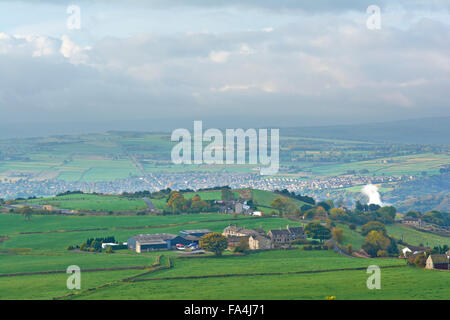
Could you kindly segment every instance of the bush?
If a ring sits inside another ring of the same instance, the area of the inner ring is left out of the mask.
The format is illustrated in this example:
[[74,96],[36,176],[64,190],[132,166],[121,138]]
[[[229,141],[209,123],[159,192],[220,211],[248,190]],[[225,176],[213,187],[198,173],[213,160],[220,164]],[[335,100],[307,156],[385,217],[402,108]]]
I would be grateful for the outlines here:
[[310,245],[304,245],[303,248],[303,250],[308,251],[312,250],[312,246]]
[[355,223],[350,223],[349,226],[350,230],[356,230],[357,227]]
[[379,257],[384,257],[388,256],[388,252],[385,250],[378,250],[377,255]]

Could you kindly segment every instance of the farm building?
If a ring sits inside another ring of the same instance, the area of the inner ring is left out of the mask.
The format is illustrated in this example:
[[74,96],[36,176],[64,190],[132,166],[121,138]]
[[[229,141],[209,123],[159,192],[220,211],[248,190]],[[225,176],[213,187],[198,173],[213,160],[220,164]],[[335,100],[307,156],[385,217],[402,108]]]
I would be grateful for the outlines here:
[[449,257],[445,254],[431,254],[427,259],[425,268],[428,269],[450,270],[450,266]]
[[170,245],[170,241],[178,236],[166,233],[161,233],[159,234],[142,234],[132,237],[127,240],[128,249],[139,253],[152,251],[159,250],[167,250],[171,249]]
[[[171,234],[167,233],[151,234],[143,234],[137,235],[128,239],[127,243],[128,249],[139,253],[160,250],[170,250],[175,248],[177,244],[180,244],[186,246],[193,243],[198,244],[201,237],[189,235],[189,231],[194,231],[200,234],[199,230],[185,230],[186,236],[178,235]],[[202,229],[207,233],[204,234],[211,233],[206,231],[206,229]]]

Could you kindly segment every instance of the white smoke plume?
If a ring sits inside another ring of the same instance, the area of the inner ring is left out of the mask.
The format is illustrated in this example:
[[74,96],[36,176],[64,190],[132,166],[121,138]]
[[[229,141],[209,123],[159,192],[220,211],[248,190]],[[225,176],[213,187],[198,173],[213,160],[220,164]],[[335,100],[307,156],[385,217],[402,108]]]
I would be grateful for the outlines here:
[[378,187],[374,185],[370,184],[368,184],[362,189],[362,193],[368,196],[369,200],[368,204],[375,204],[381,206],[382,206],[382,203],[379,192],[378,191]]

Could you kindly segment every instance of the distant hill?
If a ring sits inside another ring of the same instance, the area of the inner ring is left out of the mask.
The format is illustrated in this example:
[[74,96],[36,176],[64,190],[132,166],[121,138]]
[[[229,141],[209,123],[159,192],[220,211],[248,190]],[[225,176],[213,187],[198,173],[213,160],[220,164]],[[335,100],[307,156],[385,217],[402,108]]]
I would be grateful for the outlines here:
[[415,144],[450,144],[450,117],[444,117],[440,118],[429,118],[397,121],[378,123],[373,123],[349,125],[323,126],[304,127],[294,128],[285,128],[281,129],[281,135],[304,137],[326,138],[367,141],[376,142],[385,142]]

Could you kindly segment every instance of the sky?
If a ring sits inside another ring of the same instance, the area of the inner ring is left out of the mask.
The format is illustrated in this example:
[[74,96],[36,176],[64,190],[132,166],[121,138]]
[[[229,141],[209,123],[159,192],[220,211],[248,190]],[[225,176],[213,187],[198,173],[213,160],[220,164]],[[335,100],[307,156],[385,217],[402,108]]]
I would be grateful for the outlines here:
[[[203,120],[205,126],[226,128],[245,127],[303,126],[373,122],[430,117],[450,116],[450,0],[367,1],[363,0],[324,1],[260,0],[171,0],[90,1],[41,0],[17,1],[1,0],[0,8],[0,138],[31,135],[119,130],[163,130],[191,126],[193,120]],[[380,7],[381,28],[372,30],[367,27],[369,5]],[[80,20],[70,7],[79,8]]]

